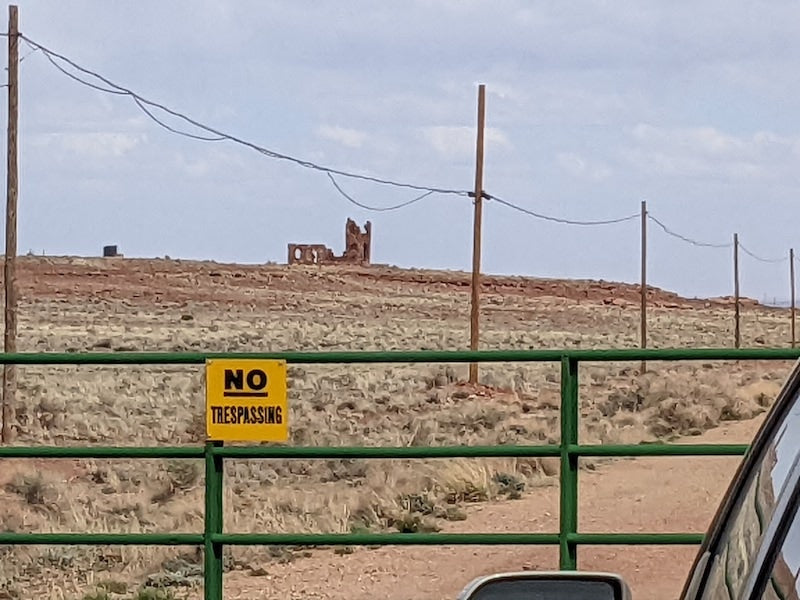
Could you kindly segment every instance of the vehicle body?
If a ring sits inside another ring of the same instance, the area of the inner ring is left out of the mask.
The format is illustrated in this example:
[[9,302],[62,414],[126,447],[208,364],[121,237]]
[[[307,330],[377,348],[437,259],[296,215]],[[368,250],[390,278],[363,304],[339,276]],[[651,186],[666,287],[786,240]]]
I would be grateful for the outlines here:
[[[800,600],[800,473],[800,360],[795,365],[738,468],[714,517],[694,561],[680,596],[679,600]],[[459,600],[631,600],[630,590],[618,574],[578,572],[530,572],[496,574],[474,580],[459,594]]]

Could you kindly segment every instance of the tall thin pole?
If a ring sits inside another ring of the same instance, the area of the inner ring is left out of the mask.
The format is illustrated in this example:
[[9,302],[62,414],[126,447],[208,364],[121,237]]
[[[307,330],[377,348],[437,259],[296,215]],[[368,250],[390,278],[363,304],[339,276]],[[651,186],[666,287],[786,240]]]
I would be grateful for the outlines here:
[[[485,84],[479,84],[475,179],[474,205],[473,248],[473,257],[471,291],[470,349],[474,351],[478,350],[479,340],[479,309],[482,212],[483,186],[485,110]],[[473,384],[477,383],[478,377],[478,363],[471,363],[469,370],[469,382]]]
[[734,334],[735,340],[735,348],[740,348],[740,299],[739,276],[739,252],[738,233],[734,233],[733,241],[734,249],[734,292],[735,314],[735,329]]
[[[646,201],[642,201],[641,204],[641,311],[641,349],[647,348],[647,319],[646,315],[647,307],[647,272],[646,268],[647,262],[647,214]],[[643,360],[641,364],[641,373],[646,373],[646,361]]]
[[795,276],[794,251],[792,247],[789,252],[790,274],[791,298],[791,346],[793,349],[796,345],[796,302],[795,295],[796,297]]
[[[18,7],[10,4],[9,9],[8,42],[8,117],[7,140],[7,198],[6,221],[6,245],[4,267],[5,301],[5,311],[4,352],[9,353],[16,352],[17,314],[16,273],[18,173],[17,156],[18,122]],[[4,368],[2,405],[2,443],[9,443],[11,434],[10,428],[11,412],[15,397],[15,366],[6,364]]]

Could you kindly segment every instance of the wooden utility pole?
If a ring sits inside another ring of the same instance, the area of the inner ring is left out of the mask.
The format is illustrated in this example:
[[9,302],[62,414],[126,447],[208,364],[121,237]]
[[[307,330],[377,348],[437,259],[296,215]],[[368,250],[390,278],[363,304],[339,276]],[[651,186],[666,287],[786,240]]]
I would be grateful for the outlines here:
[[734,233],[733,241],[734,251],[734,292],[735,314],[735,329],[734,334],[735,340],[735,348],[740,348],[740,299],[739,276],[739,260],[738,252],[739,248],[738,237],[738,233]]
[[[17,314],[16,276],[17,228],[18,169],[17,160],[18,123],[18,74],[19,52],[18,6],[10,4],[9,9],[8,42],[8,117],[7,140],[7,198],[6,221],[6,245],[4,267],[5,301],[5,318],[4,349],[6,353],[16,352]],[[2,405],[2,442],[7,443],[11,441],[10,421],[15,400],[16,383],[15,378],[15,366],[6,364],[4,368]]]
[[[474,205],[473,254],[471,292],[470,345],[470,350],[474,351],[478,350],[479,343],[480,279],[481,241],[483,185],[484,149],[485,109],[485,84],[479,84],[477,130]],[[478,363],[471,363],[469,370],[469,383],[474,384],[478,382]]]
[[[647,320],[646,316],[647,302],[647,273],[646,269],[647,259],[647,214],[646,201],[642,201],[641,204],[641,307],[640,311],[641,315],[641,349],[647,348]],[[646,372],[646,361],[643,360],[640,368],[642,374]]]
[[794,251],[792,247],[789,252],[790,275],[791,297],[791,346],[793,349],[796,345],[796,304],[795,297],[796,293],[795,280]]

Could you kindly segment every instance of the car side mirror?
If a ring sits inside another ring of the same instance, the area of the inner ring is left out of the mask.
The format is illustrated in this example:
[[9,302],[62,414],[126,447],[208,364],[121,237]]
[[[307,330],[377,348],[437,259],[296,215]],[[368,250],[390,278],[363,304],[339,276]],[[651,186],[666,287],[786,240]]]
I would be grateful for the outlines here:
[[456,600],[631,600],[631,592],[625,581],[617,575],[604,573],[563,571],[559,572],[534,572],[526,571],[517,573],[499,573],[475,579],[462,590]]

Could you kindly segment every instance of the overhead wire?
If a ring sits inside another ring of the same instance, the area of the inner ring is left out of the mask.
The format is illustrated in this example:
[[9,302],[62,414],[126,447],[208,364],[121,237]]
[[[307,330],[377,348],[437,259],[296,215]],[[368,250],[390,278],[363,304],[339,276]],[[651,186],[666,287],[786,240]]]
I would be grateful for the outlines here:
[[[355,173],[326,166],[275,151],[214,128],[165,105],[145,98],[130,89],[115,83],[104,76],[81,65],[69,58],[20,33],[19,37],[27,43],[31,50],[23,59],[36,52],[41,52],[56,69],[69,78],[83,85],[103,93],[130,97],[141,111],[159,126],[175,134],[196,140],[209,142],[228,141],[247,147],[267,157],[291,162],[301,167],[326,173],[337,192],[354,205],[370,211],[393,211],[407,207],[435,193],[463,196],[475,196],[470,191],[457,189],[427,186]],[[396,187],[424,191],[420,195],[396,205],[385,207],[370,206],[358,201],[344,190],[333,175]],[[538,219],[562,224],[582,226],[599,226],[623,223],[639,218],[640,212],[617,218],[596,220],[576,220],[557,217],[536,212],[492,194],[484,193],[484,198]],[[648,212],[647,217],[669,235],[695,246],[714,248],[732,248],[732,243],[718,244],[698,241],[671,230],[661,221]],[[168,124],[154,114],[153,109],[157,109],[213,135],[205,136],[183,131]],[[788,259],[767,259],[759,256],[749,250],[740,243],[741,250],[756,260],[767,263],[779,263]],[[105,85],[99,85],[75,74],[59,64],[58,59],[86,76],[97,79]],[[0,37],[8,37],[7,33],[0,32]]]
[[789,259],[785,257],[778,259],[769,259],[761,257],[757,255],[749,250],[739,241],[738,245],[744,253],[748,255],[752,258],[760,262],[765,263],[770,263],[774,264],[783,263]]
[[222,141],[227,138],[220,136],[209,137],[211,136],[202,136],[178,130],[165,123],[152,114],[138,98],[134,98],[134,101],[144,113],[154,121],[165,129],[173,133],[193,139],[203,141]]
[[[33,48],[30,52],[23,56],[19,58],[19,63],[23,62],[25,60],[33,54],[40,50]],[[6,69],[8,68],[7,66]]]
[[538,219],[545,220],[562,224],[590,226],[615,224],[629,221],[639,217],[639,213],[613,219],[581,221],[562,218],[547,215],[530,210],[494,195],[485,193],[483,197]]
[[331,173],[326,173],[335,188],[343,197],[352,203],[366,210],[380,212],[397,210],[406,207],[419,201],[429,196],[435,192],[432,191],[427,191],[421,195],[393,206],[385,207],[377,207],[369,206],[359,202],[343,190]]
[[[105,93],[123,96],[128,95],[126,92],[100,86],[84,80],[65,69],[55,61],[51,53],[44,51],[42,52],[50,63],[63,74],[77,82],[98,91]],[[26,43],[33,48],[32,43],[25,39]]]
[[[39,50],[34,47],[30,52],[19,58],[18,63],[22,64],[21,63],[33,54]],[[0,89],[9,87],[8,83],[0,84]],[[0,37],[8,37],[9,33],[3,33]],[[3,70],[7,72],[9,69],[7,65]]]
[[[341,176],[395,187],[419,190],[426,192],[467,196],[468,191],[449,188],[427,186],[355,173],[329,167],[272,150],[241,138],[221,131],[157,102],[145,98],[139,94],[106,78],[98,73],[80,65],[73,60],[20,33],[20,38],[26,41],[28,45],[42,52],[61,72],[77,82],[101,92],[131,97],[145,114],[160,126],[165,127],[165,123],[155,118],[152,112],[143,108],[143,104],[162,111],[209,133],[214,134],[215,138],[208,138],[185,132],[166,126],[167,129],[176,134],[204,141],[216,141],[227,140],[249,148],[271,158],[289,161],[302,167]],[[76,70],[103,83],[106,87],[96,84],[70,72],[57,63],[56,58]]]
[[670,229],[662,222],[648,212],[647,214],[647,218],[655,223],[667,234],[692,245],[700,247],[721,248],[728,248],[732,247],[733,243],[717,244],[698,241],[682,235]]

